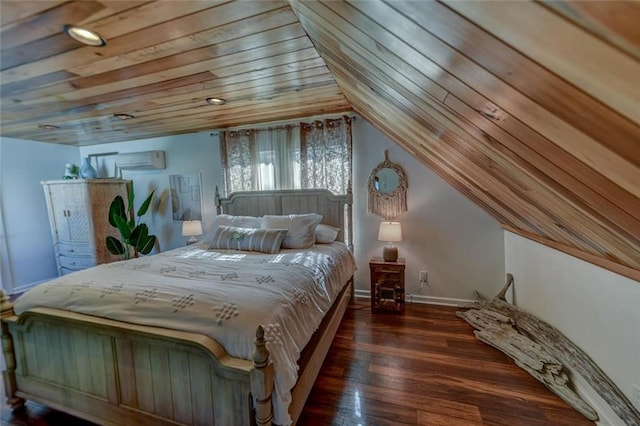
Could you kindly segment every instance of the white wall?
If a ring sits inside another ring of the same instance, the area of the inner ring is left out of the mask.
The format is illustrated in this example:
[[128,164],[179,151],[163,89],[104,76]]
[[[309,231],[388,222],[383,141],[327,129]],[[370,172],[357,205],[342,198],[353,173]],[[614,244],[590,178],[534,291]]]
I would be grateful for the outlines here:
[[[173,222],[169,189],[169,174],[190,174],[201,173],[202,188],[203,228],[207,231],[215,215],[214,193],[216,185],[223,191],[223,174],[221,164],[218,135],[212,136],[209,131],[189,134],[82,147],[80,151],[82,158],[94,154],[113,152],[123,153],[156,150],[165,151],[166,169],[160,170],[122,170],[122,177],[134,181],[135,207],[137,209],[152,189],[157,190],[150,211],[141,219],[150,227],[150,233],[158,237],[161,251],[166,251],[184,245],[187,238],[181,235],[182,222]],[[107,172],[113,172],[109,166]]]
[[628,398],[633,402],[633,384],[640,386],[640,283],[509,232],[505,232],[505,246],[506,270],[514,275],[514,300],[517,305],[554,326],[590,356],[597,365],[611,378]]
[[44,180],[61,179],[64,173],[66,163],[79,163],[79,149],[75,147],[0,137],[0,255],[2,259],[2,287],[10,293],[44,280],[57,276],[51,236],[44,194],[40,181]]
[[[404,241],[397,243],[400,257],[406,258],[406,292],[416,294],[413,300],[452,304],[475,299],[474,291],[478,289],[484,296],[494,296],[505,282],[503,231],[495,220],[436,175],[429,169],[359,116],[353,126],[354,190],[354,204],[355,252],[359,268],[356,274],[356,289],[368,292],[370,288],[368,261],[373,256],[381,257],[384,243],[377,240],[378,231],[381,218],[367,213],[367,185],[370,174],[374,167],[384,160],[384,150],[389,150],[389,160],[400,165],[406,173],[408,182],[408,212],[397,219],[402,225]],[[429,285],[419,292],[418,270],[427,270]]]

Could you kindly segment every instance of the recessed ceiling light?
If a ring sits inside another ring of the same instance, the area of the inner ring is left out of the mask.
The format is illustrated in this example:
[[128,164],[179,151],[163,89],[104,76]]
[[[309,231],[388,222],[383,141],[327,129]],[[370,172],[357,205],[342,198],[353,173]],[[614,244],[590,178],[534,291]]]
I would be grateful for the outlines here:
[[40,123],[39,128],[47,130],[52,130],[59,129],[60,127],[55,125],[49,124],[41,124]]
[[112,115],[114,116],[112,117],[122,120],[128,120],[136,117],[133,117],[135,116],[129,114],[123,113],[117,113]]
[[81,43],[91,46],[98,47],[104,47],[107,43],[106,39],[101,36],[97,33],[93,31],[71,25],[64,25],[63,30],[68,36]]
[[206,98],[206,102],[212,105],[222,105],[226,104],[227,101],[224,99],[223,98],[209,97],[210,98]]

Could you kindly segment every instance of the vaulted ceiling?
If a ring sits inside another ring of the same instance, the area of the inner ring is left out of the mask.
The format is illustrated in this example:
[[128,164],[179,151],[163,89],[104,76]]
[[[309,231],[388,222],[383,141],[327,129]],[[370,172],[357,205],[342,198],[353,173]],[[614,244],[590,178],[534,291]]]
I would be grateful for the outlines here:
[[[222,1],[1,1],[1,135],[16,138],[77,145],[127,140],[354,110],[492,215],[509,230],[570,253],[640,281],[640,24],[640,3],[607,1],[580,2],[428,1],[291,1],[226,2]],[[59,32],[64,24],[85,25],[108,39],[106,48],[82,46]],[[226,98],[226,106],[210,106],[203,101],[210,96]],[[121,112],[136,117],[125,122],[113,116]],[[59,128],[42,129],[46,123]]]

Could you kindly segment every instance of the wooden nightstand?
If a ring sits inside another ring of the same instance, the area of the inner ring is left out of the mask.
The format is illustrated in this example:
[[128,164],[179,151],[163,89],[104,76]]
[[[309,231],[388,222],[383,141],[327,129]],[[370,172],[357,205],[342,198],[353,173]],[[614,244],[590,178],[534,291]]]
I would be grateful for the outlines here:
[[379,257],[372,257],[369,263],[370,267],[371,293],[371,312],[383,311],[404,312],[405,296],[404,298],[405,286],[404,274],[405,266],[405,258],[399,258],[394,262],[387,262]]

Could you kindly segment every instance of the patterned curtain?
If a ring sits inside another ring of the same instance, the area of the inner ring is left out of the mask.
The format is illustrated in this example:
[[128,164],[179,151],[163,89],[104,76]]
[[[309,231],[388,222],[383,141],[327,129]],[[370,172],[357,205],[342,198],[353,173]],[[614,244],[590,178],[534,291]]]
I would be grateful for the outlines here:
[[350,190],[352,167],[352,152],[351,119],[345,116],[339,119],[329,119],[322,121],[316,121],[312,123],[300,123],[300,130],[301,184],[302,188],[325,188],[336,194],[345,194]]
[[227,194],[240,191],[323,188],[331,191],[336,194],[345,194],[350,190],[352,166],[351,118],[346,117],[300,124],[300,131],[293,131],[294,126],[260,129],[247,129],[221,132],[221,154],[225,175],[225,183]]
[[221,132],[221,152],[223,167],[225,171],[225,183],[228,193],[243,191],[250,191],[254,189],[255,174],[253,173],[251,148],[254,144],[255,134],[254,130],[242,130],[229,132],[225,131]]
[[227,194],[242,191],[284,189],[291,189],[300,188],[300,158],[298,132],[293,131],[293,126],[285,126],[276,128],[229,131],[221,132],[221,154],[225,174]]

